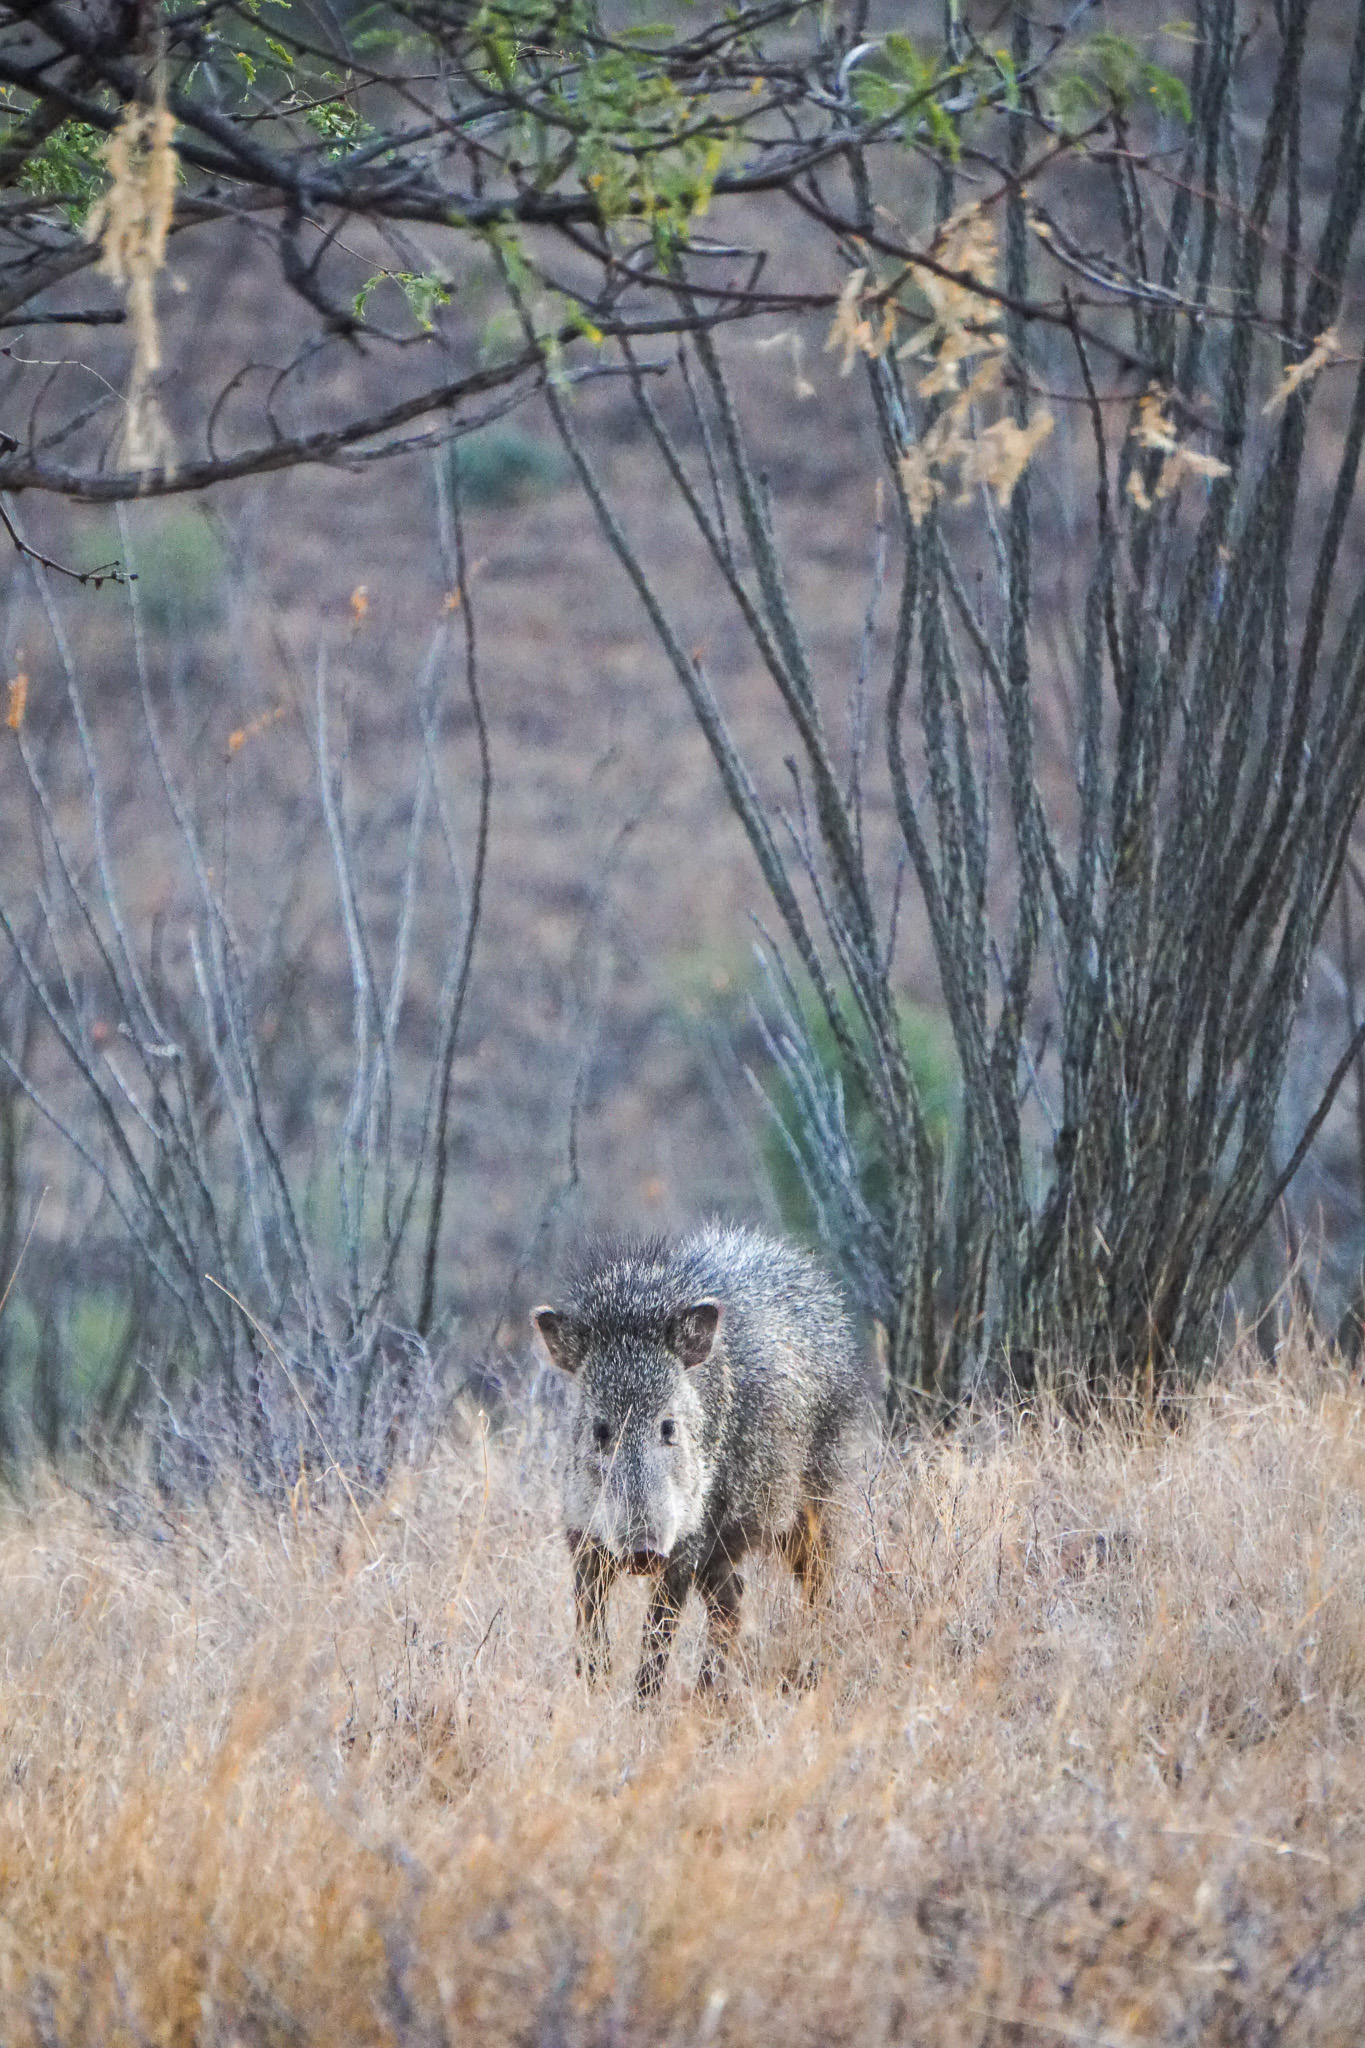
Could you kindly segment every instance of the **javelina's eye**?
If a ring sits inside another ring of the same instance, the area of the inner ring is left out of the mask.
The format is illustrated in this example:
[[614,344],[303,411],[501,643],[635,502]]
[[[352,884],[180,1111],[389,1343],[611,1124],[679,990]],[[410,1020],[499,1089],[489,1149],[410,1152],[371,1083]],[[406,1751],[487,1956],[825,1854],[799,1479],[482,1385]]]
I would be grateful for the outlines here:
[[593,1440],[598,1448],[605,1448],[609,1445],[611,1438],[611,1429],[609,1424],[604,1421],[597,1421],[593,1427]]
[[668,1445],[673,1444],[676,1440],[676,1422],[671,1418],[664,1418],[660,1424],[660,1439],[663,1444]]

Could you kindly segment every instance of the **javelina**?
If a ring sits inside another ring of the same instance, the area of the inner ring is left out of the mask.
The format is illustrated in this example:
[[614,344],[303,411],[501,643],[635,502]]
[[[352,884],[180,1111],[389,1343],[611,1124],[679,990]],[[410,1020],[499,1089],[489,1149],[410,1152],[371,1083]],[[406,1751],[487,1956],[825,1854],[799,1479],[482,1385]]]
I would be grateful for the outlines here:
[[577,1394],[564,1499],[566,1531],[574,1560],[580,1669],[592,1680],[610,1667],[605,1605],[612,1583],[623,1570],[655,1577],[636,1686],[641,1699],[658,1692],[687,1591],[695,1585],[706,1604],[709,1637],[699,1684],[714,1684],[738,1627],[742,1582],[735,1567],[747,1551],[766,1543],[786,1558],[813,1605],[826,1581],[827,1567],[822,1518],[836,1473],[840,1440],[864,1392],[850,1323],[834,1286],[809,1254],[750,1229],[710,1225],[674,1246],[659,1238],[596,1248],[568,1281],[563,1308],[538,1307],[532,1319],[552,1363],[572,1378]]

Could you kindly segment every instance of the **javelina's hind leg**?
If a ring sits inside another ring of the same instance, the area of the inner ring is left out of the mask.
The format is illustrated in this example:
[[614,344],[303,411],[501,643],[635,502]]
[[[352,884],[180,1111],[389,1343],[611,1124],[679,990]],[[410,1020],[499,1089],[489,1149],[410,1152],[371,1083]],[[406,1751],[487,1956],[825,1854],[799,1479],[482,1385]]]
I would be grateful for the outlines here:
[[802,1505],[795,1523],[779,1538],[778,1547],[803,1589],[808,1606],[814,1607],[826,1592],[830,1580],[828,1547],[823,1525],[822,1506],[818,1500],[807,1499]]
[[661,1687],[683,1606],[691,1580],[691,1571],[668,1566],[655,1584],[645,1622],[643,1653],[636,1680],[637,1699],[641,1704],[656,1697]]
[[699,1576],[698,1584],[708,1615],[708,1639],[698,1677],[698,1691],[712,1691],[725,1673],[729,1656],[738,1638],[743,1585],[740,1575],[728,1558],[722,1555],[709,1563]]
[[571,1530],[568,1540],[574,1557],[574,1589],[577,1630],[576,1671],[593,1685],[599,1676],[606,1677],[610,1672],[610,1649],[607,1626],[607,1597],[619,1570],[616,1560],[592,1539]]
[[[788,1563],[803,1591],[808,1609],[815,1609],[827,1593],[830,1579],[828,1544],[824,1529],[821,1504],[818,1499],[806,1498],[796,1521],[780,1540],[778,1548]],[[785,1692],[810,1690],[819,1682],[820,1660],[818,1652],[787,1670],[782,1688]]]

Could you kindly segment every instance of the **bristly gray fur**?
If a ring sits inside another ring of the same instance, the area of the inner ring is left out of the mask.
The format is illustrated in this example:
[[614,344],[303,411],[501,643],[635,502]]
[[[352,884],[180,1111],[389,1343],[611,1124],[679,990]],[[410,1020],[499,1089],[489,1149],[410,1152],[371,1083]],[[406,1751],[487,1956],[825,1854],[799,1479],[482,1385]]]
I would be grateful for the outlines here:
[[605,1601],[611,1582],[622,1569],[658,1575],[638,1681],[642,1695],[658,1690],[680,1607],[694,1585],[707,1603],[712,1639],[702,1683],[714,1680],[737,1622],[741,1586],[735,1564],[758,1544],[785,1555],[813,1600],[825,1582],[822,1511],[837,1478],[840,1443],[865,1395],[865,1381],[848,1317],[836,1286],[811,1254],[753,1229],[711,1224],[673,1245],[659,1237],[596,1245],[569,1272],[560,1308],[535,1311],[535,1321],[551,1360],[569,1374],[576,1391],[564,1496],[565,1526],[575,1556],[580,1652],[590,1676],[606,1665]]

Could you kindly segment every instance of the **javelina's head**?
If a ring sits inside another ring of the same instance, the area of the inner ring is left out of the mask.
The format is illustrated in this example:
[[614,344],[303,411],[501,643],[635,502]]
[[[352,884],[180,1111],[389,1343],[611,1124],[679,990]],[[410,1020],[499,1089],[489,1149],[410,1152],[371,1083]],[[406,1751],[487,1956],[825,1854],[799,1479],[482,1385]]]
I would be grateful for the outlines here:
[[600,1259],[575,1278],[562,1308],[538,1307],[531,1318],[551,1363],[571,1378],[576,1391],[565,1499],[567,1523],[639,1570],[652,1569],[700,1526],[712,1467],[708,1451],[715,1430],[708,1426],[707,1366],[712,1360],[724,1313],[721,1302],[686,1292],[685,1276],[671,1274],[662,1248],[643,1247]]

